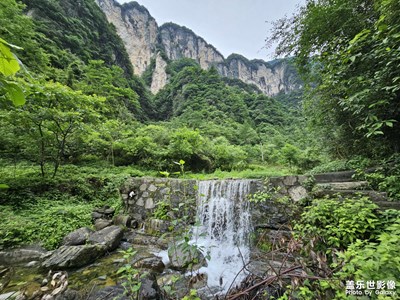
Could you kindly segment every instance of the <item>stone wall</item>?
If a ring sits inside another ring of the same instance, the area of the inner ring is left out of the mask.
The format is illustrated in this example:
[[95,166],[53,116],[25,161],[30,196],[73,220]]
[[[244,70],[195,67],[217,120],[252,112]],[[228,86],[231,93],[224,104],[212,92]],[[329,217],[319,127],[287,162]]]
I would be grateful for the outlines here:
[[303,175],[290,175],[292,176],[273,177],[269,178],[265,185],[269,188],[273,188],[279,195],[286,196],[290,197],[294,202],[296,202],[308,196],[308,192],[304,186],[308,178],[307,176]]
[[[164,202],[171,205],[170,215],[171,219],[185,215],[188,215],[193,222],[196,214],[196,198],[197,188],[196,190],[197,181],[195,180],[169,179],[163,178],[147,178],[129,178],[121,189],[121,194],[124,202],[125,210],[128,213],[140,224],[153,215],[157,208],[158,202]],[[178,205],[181,203],[185,203],[185,207]],[[174,208],[179,210],[173,210]]]
[[[138,223],[143,225],[146,221],[154,217],[158,203],[163,202],[171,205],[171,209],[169,213],[169,219],[181,218],[184,216],[189,216],[188,223],[194,223],[197,209],[196,201],[198,180],[192,180],[173,179],[159,178],[149,178],[129,178],[121,189],[121,194],[124,202],[125,210]],[[265,181],[261,180],[252,180],[251,185],[251,192],[252,194],[258,191],[265,191],[269,193],[273,190],[274,199],[285,196],[290,197],[293,201],[297,201],[306,196],[307,192],[302,185],[307,178],[306,176],[286,176],[271,178]],[[276,227],[286,222],[289,214],[286,206],[279,203],[273,200],[268,200],[261,203],[252,203],[252,222],[255,227]]]
[[[289,221],[289,218],[293,216],[293,206],[288,205],[288,203],[294,203],[308,196],[308,193],[306,189],[303,185],[307,180],[307,176],[301,176],[291,175],[293,176],[272,177],[265,180],[262,186],[259,190],[264,192],[268,195],[267,200],[256,203],[252,203],[252,221],[254,228],[261,228],[278,229]],[[285,197],[290,201],[280,201]]]

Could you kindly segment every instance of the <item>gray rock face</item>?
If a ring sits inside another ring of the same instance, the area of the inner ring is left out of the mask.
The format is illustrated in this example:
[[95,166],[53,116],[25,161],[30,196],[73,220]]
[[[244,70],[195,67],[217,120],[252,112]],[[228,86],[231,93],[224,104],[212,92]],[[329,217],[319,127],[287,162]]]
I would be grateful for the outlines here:
[[107,227],[112,225],[113,224],[112,220],[96,219],[95,223],[94,224],[95,229],[98,231],[103,229]]
[[43,262],[42,266],[45,268],[59,268],[61,269],[79,267],[86,265],[93,262],[97,258],[104,255],[106,252],[111,251],[117,248],[123,236],[123,230],[118,226],[110,226],[93,233],[86,239],[87,245],[63,245],[52,253],[50,257]]
[[105,228],[94,233],[89,237],[88,242],[92,244],[99,244],[104,246],[107,251],[111,251],[117,248],[121,240],[123,235],[123,230],[118,226],[114,225]]
[[152,59],[156,63],[152,77],[151,91],[156,94],[167,82],[168,78],[165,71],[167,64],[156,49],[161,47],[169,60],[176,60],[182,58],[191,58],[198,62],[204,70],[214,65],[222,76],[239,79],[247,83],[256,85],[262,92],[268,95],[275,95],[281,92],[285,93],[301,87],[297,73],[285,60],[281,61],[267,62],[260,60],[249,60],[238,54],[231,55],[226,59],[218,50],[188,28],[171,23],[164,24],[160,28],[146,8],[135,2],[121,5],[114,0],[95,0],[105,14],[109,22],[115,26],[118,34],[123,41],[136,75],[141,75],[150,66]]
[[142,300],[157,300],[161,299],[160,289],[157,283],[156,279],[154,275],[147,275],[147,276],[141,279],[141,288],[139,294],[139,299]]
[[92,295],[88,296],[88,300],[100,300],[112,299],[127,300],[131,299],[128,296],[124,295],[125,289],[121,286],[108,286],[98,291]]
[[13,250],[0,251],[0,265],[16,265],[33,261],[42,261],[44,256],[49,253],[49,252],[42,248],[38,247],[27,247],[29,248],[11,249]]
[[168,255],[172,269],[180,270],[184,270],[190,266],[197,266],[193,268],[196,269],[199,267],[207,265],[207,263],[203,255],[196,247],[192,245],[187,245],[182,244],[178,245],[172,245],[168,250]]
[[[141,279],[141,288],[139,292],[139,296],[138,299],[143,300],[157,300],[162,299],[161,296],[160,290],[154,277],[152,276],[147,276]],[[91,295],[86,299],[91,300],[106,300],[111,299],[128,300],[132,298],[127,295],[125,295],[125,291],[124,287],[117,285],[119,286],[109,286],[102,289]]]
[[155,257],[150,257],[141,259],[134,263],[135,266],[141,268],[149,269],[155,272],[160,273],[164,270],[165,266],[160,257],[153,256]]
[[105,254],[106,248],[100,245],[80,245],[76,246],[62,246],[53,252],[53,253],[48,259],[43,262],[42,266],[45,268],[69,268],[80,267],[88,264],[93,262],[97,258]]
[[118,215],[114,220],[114,224],[117,225],[128,227],[137,227],[135,222],[133,222],[132,217],[129,215]]
[[66,291],[61,294],[57,295],[55,298],[55,300],[80,300],[81,298],[78,292],[74,290],[70,289],[67,289]]
[[272,63],[257,59],[255,60],[250,60],[238,54],[231,54],[222,64],[218,64],[217,69],[222,76],[239,79],[246,83],[255,85],[265,94],[271,96],[275,95],[281,92],[287,93],[293,90],[299,89],[301,86],[298,75],[292,65],[285,60],[276,61]]
[[9,292],[4,294],[0,294],[0,300],[5,300],[14,299],[14,297],[16,297],[20,295],[22,293],[15,291],[17,292]]
[[71,246],[74,245],[81,245],[85,244],[89,237],[93,232],[94,231],[86,227],[82,227],[70,233],[66,236],[64,237],[63,241],[63,245]]
[[184,57],[193,59],[198,62],[203,69],[207,69],[212,66],[224,61],[223,55],[213,46],[209,44],[202,38],[198,36],[188,28],[171,23],[167,23],[160,27],[159,32],[162,44],[169,59],[176,60]]
[[141,75],[146,69],[150,65],[151,59],[154,53],[158,31],[158,26],[155,20],[144,7],[135,2],[127,3],[121,6],[117,1],[111,0],[96,0],[96,2],[105,14],[109,22],[115,25],[118,34],[123,41],[136,75]]

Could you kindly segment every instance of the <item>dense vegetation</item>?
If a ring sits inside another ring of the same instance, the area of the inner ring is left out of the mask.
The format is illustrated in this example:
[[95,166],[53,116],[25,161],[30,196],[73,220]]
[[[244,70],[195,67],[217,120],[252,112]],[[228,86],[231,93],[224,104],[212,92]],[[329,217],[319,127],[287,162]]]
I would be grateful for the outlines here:
[[[284,173],[291,169],[312,167],[320,158],[308,155],[313,152],[312,139],[301,132],[303,121],[296,107],[288,100],[285,104],[261,94],[255,87],[239,81],[222,79],[214,69],[202,70],[196,62],[186,58],[168,63],[169,83],[156,95],[151,95],[147,85],[151,80],[152,66],[140,77],[134,75],[121,40],[93,0],[81,1],[79,7],[72,1],[25,1],[5,0],[0,3],[0,35],[5,59],[13,59],[11,72],[2,72],[0,86],[0,121],[1,185],[9,188],[1,190],[1,204],[8,215],[14,206],[16,216],[23,217],[28,204],[32,213],[41,218],[42,208],[51,204],[42,202],[58,200],[62,192],[65,205],[73,209],[76,202],[83,198],[94,206],[106,200],[94,192],[90,198],[79,194],[82,189],[93,189],[116,185],[113,174],[120,172],[122,177],[137,174],[179,170],[174,162],[184,159],[186,172],[216,172],[214,176],[227,176],[223,172],[236,171],[239,176],[263,176],[273,173]],[[32,227],[34,223],[10,219],[2,229],[2,246],[26,242],[47,235]],[[57,232],[44,244],[50,247],[56,246],[63,232]],[[84,170],[97,167],[109,171],[100,177]],[[65,187],[63,182],[69,177],[71,187]],[[15,229],[17,223],[23,223],[27,226]],[[91,185],[92,181],[103,183],[95,187]],[[83,170],[81,175],[69,170]],[[24,234],[39,231],[37,235]],[[11,51],[18,55],[16,60]]]
[[[315,136],[320,138],[332,158],[339,159],[331,163],[332,167],[345,163],[349,167],[360,168],[357,178],[367,180],[373,189],[387,192],[394,202],[399,200],[399,166],[398,155],[400,138],[399,133],[400,67],[400,17],[400,2],[396,0],[381,0],[375,1],[363,0],[351,1],[309,0],[291,17],[277,21],[270,40],[279,42],[277,54],[295,55],[297,65],[305,83],[303,103],[305,112]],[[377,287],[378,293],[372,292],[371,299],[391,299],[399,295],[398,279],[400,274],[399,251],[399,212],[388,210],[380,213],[374,204],[367,199],[357,199],[346,199],[338,206],[338,199],[315,201],[305,208],[301,218],[296,222],[297,240],[302,248],[304,262],[308,273],[305,280],[293,281],[284,298],[297,297],[301,299],[352,299],[357,297],[344,293],[351,283],[373,281],[389,283],[388,287]],[[378,167],[372,172],[361,171],[373,161]],[[382,290],[398,291],[396,295],[378,294]],[[363,287],[355,287],[364,294]]]
[[399,2],[386,0],[372,1],[359,0],[355,1],[340,0],[342,1],[308,1],[293,18],[279,20],[276,24],[274,33],[271,39],[280,41],[278,54],[294,54],[307,85],[305,100],[306,111],[315,130],[319,132],[331,153],[337,157],[346,157],[356,154],[372,157],[386,157],[399,151],[399,99],[400,95],[399,84]]

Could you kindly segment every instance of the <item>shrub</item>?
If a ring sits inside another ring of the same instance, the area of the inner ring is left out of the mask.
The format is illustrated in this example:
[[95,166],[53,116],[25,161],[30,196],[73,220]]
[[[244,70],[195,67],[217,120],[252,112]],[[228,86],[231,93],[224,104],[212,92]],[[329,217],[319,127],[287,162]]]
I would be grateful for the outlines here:
[[314,200],[311,206],[307,207],[300,220],[294,228],[297,232],[298,237],[302,236],[304,240],[312,239],[315,243],[316,250],[322,251],[326,251],[331,248],[341,249],[344,250],[349,245],[359,239],[367,239],[375,237],[377,230],[383,223],[378,219],[376,211],[378,206],[367,198],[361,198],[359,199],[346,199],[340,203],[338,199],[320,199]]
[[[385,281],[387,285],[389,281],[396,283],[396,279],[400,278],[400,221],[399,219],[391,225],[377,237],[378,242],[369,242],[358,240],[356,242],[349,246],[348,250],[339,257],[344,261],[344,266],[341,271],[336,273],[335,275],[342,279],[350,279],[355,281],[359,280],[366,281],[370,280],[375,281]],[[400,287],[397,281],[397,287],[394,289],[398,295],[400,292]],[[391,290],[389,286],[385,286],[385,290]],[[372,298],[378,297],[372,293]]]

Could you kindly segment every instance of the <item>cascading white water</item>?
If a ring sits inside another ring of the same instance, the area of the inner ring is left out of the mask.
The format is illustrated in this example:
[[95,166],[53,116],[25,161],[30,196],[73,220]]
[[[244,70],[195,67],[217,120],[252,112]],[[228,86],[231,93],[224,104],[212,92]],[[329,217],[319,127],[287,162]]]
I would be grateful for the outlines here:
[[249,248],[249,235],[251,228],[249,205],[245,198],[250,191],[250,180],[211,180],[209,181],[199,181],[198,187],[197,204],[197,215],[199,219],[200,226],[194,227],[192,243],[201,248],[204,254],[209,254],[210,258],[207,267],[202,267],[199,272],[208,274],[208,287],[217,288],[221,294],[225,292],[231,287],[240,282],[247,275],[243,267],[248,261],[250,253]]

